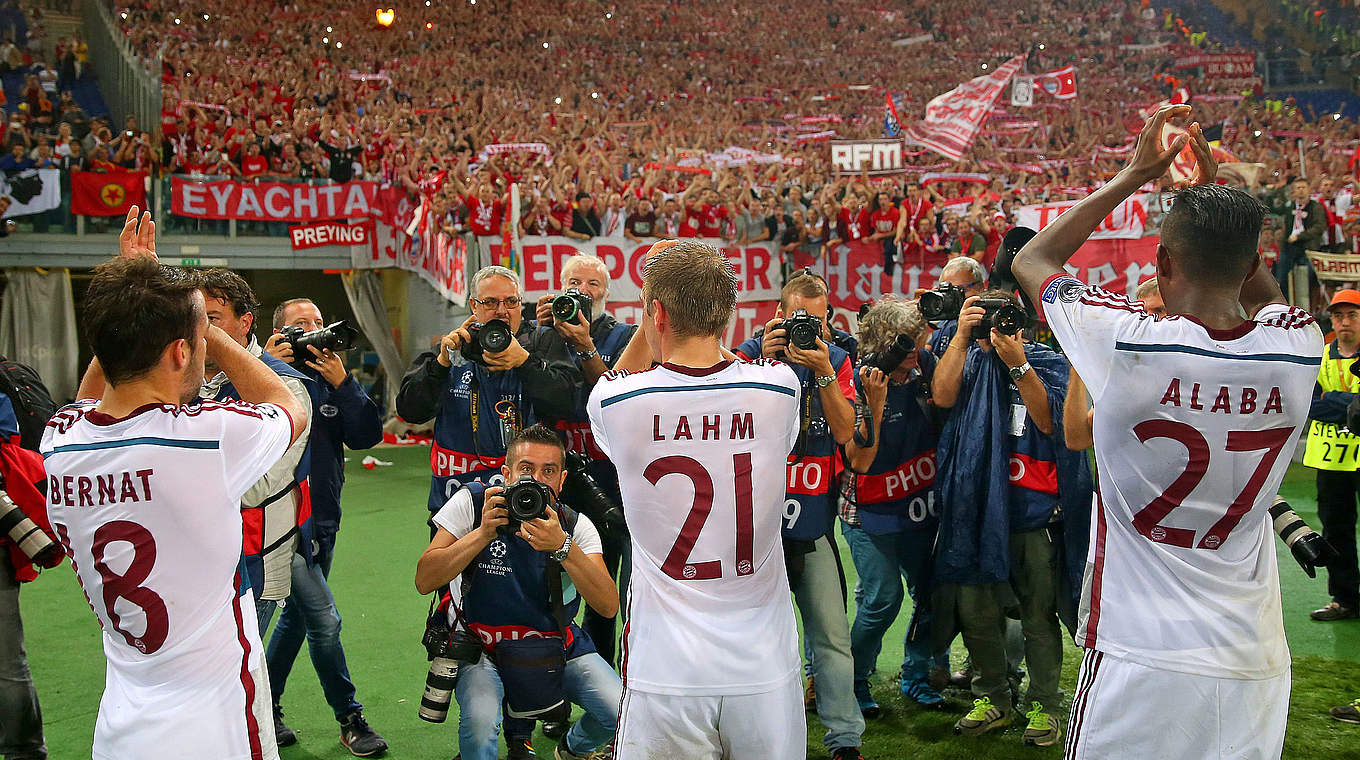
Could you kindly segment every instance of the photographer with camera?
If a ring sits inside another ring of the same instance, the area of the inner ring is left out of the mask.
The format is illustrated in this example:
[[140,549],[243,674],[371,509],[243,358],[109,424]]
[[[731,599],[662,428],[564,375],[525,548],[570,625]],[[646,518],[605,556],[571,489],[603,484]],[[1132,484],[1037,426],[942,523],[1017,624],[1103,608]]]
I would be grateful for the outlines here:
[[[600,258],[587,254],[576,254],[561,266],[562,295],[546,295],[538,300],[536,316],[540,331],[555,331],[567,344],[584,380],[584,388],[571,415],[553,421],[554,426],[564,438],[568,451],[588,462],[588,473],[612,503],[596,505],[589,500],[576,505],[588,513],[601,533],[606,567],[613,578],[620,578],[620,563],[627,547],[626,531],[616,506],[621,504],[617,473],[614,466],[596,444],[591,433],[586,406],[589,391],[604,372],[614,367],[637,330],[636,325],[618,323],[606,310],[610,281],[609,268]],[[583,625],[607,662],[615,662],[615,618],[601,616],[587,608]],[[618,519],[608,520],[605,515],[616,515]]]
[[1026,744],[1049,746],[1058,742],[1062,651],[1059,617],[1074,629],[1076,600],[1085,559],[1093,488],[1087,459],[1064,446],[1062,415],[1068,381],[1068,362],[1048,348],[1020,336],[1030,318],[1005,291],[987,291],[964,301],[956,332],[936,367],[931,389],[937,408],[949,410],[937,453],[941,530],[937,545],[935,615],[941,619],[936,632],[960,630],[972,661],[974,708],[954,725],[957,734],[978,735],[1011,724],[1013,713],[1003,635],[1005,618],[1019,612],[1030,679],[1028,722],[1023,738]]
[[861,356],[857,380],[857,432],[845,448],[846,461],[853,475],[843,480],[841,527],[857,570],[860,594],[851,635],[855,694],[862,712],[873,717],[880,709],[870,694],[868,679],[876,664],[884,635],[895,621],[904,599],[902,577],[913,600],[912,622],[905,640],[899,687],[904,695],[923,707],[942,708],[943,698],[927,679],[935,658],[929,637],[930,562],[938,525],[935,489],[935,455],[940,419],[930,399],[930,385],[936,362],[934,355],[918,346],[930,332],[914,303],[889,295],[869,309],[859,321]]
[[522,319],[520,279],[513,270],[491,265],[476,272],[470,284],[472,316],[442,338],[438,350],[421,353],[403,379],[396,400],[397,413],[408,422],[419,423],[435,419],[431,457],[432,483],[427,506],[431,513],[437,512],[457,490],[471,481],[499,484],[507,443],[541,416],[566,419],[575,409],[582,378],[561,337],[554,331],[537,331],[531,321]]
[[[535,424],[511,440],[501,475],[511,485],[486,487],[476,481],[457,491],[431,520],[439,530],[417,563],[415,582],[422,595],[449,586],[452,599],[447,624],[454,630],[444,653],[459,659],[454,690],[459,707],[459,747],[462,760],[496,760],[503,705],[506,717],[564,720],[569,712],[568,700],[582,706],[587,714],[561,738],[553,754],[557,760],[583,759],[612,740],[623,694],[621,679],[596,651],[589,635],[572,622],[582,600],[602,615],[613,616],[618,610],[618,593],[604,566],[599,536],[591,521],[558,500],[566,475],[565,450],[555,431]],[[468,638],[459,634],[474,634],[481,646],[468,648]]]
[[964,299],[977,295],[988,287],[988,273],[977,260],[964,256],[950,259],[942,269],[935,290],[917,292],[922,316],[929,322],[936,323],[936,328],[930,339],[930,350],[937,358],[942,357],[957,330],[958,318]]
[[47,517],[43,460],[39,454],[20,446],[20,426],[10,398],[0,392],[0,490],[0,583],[0,716],[0,757],[17,760],[40,760],[47,757],[40,706],[24,648],[23,628],[19,604],[20,584],[36,580],[39,568],[54,568],[64,560],[65,553],[57,542]]
[[328,581],[341,514],[340,498],[344,480],[344,448],[359,450],[371,448],[382,441],[382,416],[376,404],[347,370],[340,352],[353,346],[357,332],[343,321],[327,326],[317,305],[308,298],[294,298],[281,302],[273,314],[273,333],[265,344],[266,352],[312,378],[321,392],[313,401],[309,484],[313,524],[312,564],[297,552],[292,557],[290,594],[269,641],[266,656],[272,690],[275,730],[280,747],[296,744],[297,734],[282,721],[281,701],[288,676],[305,637],[308,643],[311,659],[328,703],[341,727],[341,742],[357,757],[377,756],[387,749],[386,741],[365,723],[340,639],[341,619]]
[[836,512],[833,489],[841,476],[838,446],[851,440],[855,428],[853,367],[848,353],[830,343],[828,290],[824,279],[805,270],[795,274],[781,290],[780,307],[761,333],[738,346],[734,353],[748,360],[762,357],[788,361],[802,385],[799,438],[788,460],[783,536],[791,587],[802,618],[804,635],[811,648],[817,712],[827,730],[824,742],[836,758],[857,758],[865,721],[853,694],[853,667],[844,576],[833,535]]

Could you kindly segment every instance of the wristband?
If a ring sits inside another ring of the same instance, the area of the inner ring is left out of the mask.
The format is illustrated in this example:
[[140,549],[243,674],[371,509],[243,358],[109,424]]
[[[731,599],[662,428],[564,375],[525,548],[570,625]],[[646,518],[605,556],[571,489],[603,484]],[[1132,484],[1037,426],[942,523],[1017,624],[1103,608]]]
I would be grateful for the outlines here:
[[599,352],[597,348],[592,348],[591,350],[583,352],[578,352],[578,359],[583,362],[599,356]]

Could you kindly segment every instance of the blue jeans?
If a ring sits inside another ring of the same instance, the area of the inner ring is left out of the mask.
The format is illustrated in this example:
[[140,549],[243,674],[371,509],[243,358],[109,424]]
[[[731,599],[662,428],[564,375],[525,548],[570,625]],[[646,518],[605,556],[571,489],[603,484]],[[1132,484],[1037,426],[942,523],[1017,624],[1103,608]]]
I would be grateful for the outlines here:
[[853,693],[853,664],[843,576],[833,538],[829,535],[815,540],[815,551],[804,555],[804,569],[791,588],[803,623],[803,636],[812,653],[812,671],[816,686],[818,716],[827,730],[823,742],[830,749],[860,746],[865,723]]
[[327,701],[338,721],[363,708],[356,700],[356,690],[351,678],[340,639],[341,619],[327,581],[333,553],[334,536],[320,541],[321,547],[315,564],[309,567],[300,555],[294,553],[292,566],[291,593],[269,640],[266,655],[268,671],[274,702],[280,702],[288,676],[305,637],[311,659]]
[[[567,661],[563,681],[565,696],[585,710],[585,715],[571,727],[566,736],[567,748],[573,753],[583,755],[600,747],[613,738],[622,697],[622,683],[617,673],[596,653],[592,652]],[[484,654],[478,663],[461,665],[455,695],[459,708],[459,750],[462,760],[497,760],[502,712],[503,686],[496,668]]]
[[913,618],[907,634],[914,628],[920,632],[916,640],[904,639],[904,658],[901,670],[903,679],[925,679],[933,662],[948,669],[947,653],[937,658],[930,650],[929,639],[930,620],[921,603],[929,592],[920,582],[927,570],[935,535],[932,530],[915,530],[875,535],[841,521],[841,526],[859,577],[856,614],[851,631],[851,649],[854,661],[854,677],[857,682],[867,680],[874,668],[882,648],[882,639],[897,617],[904,599],[903,578],[913,601]]

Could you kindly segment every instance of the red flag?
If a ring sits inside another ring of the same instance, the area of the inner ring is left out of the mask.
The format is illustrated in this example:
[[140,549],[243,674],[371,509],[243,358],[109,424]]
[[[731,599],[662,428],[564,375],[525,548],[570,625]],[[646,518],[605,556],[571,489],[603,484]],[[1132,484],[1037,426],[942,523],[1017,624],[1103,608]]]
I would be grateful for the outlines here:
[[1035,86],[1056,99],[1073,99],[1077,97],[1077,93],[1075,81],[1075,68],[1070,65],[1061,69],[1035,76],[1034,81]]
[[71,171],[72,212],[79,215],[96,216],[124,216],[133,204],[145,209],[145,181],[147,173],[143,171],[122,171],[100,172]]

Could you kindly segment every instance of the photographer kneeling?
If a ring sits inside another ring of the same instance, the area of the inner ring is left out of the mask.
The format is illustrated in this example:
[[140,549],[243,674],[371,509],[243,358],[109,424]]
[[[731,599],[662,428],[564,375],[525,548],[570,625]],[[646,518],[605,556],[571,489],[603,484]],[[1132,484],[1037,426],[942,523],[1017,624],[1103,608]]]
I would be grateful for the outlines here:
[[[542,713],[564,699],[580,704],[587,713],[560,741],[554,756],[560,760],[583,758],[612,739],[623,693],[620,678],[596,652],[590,638],[573,622],[581,599],[602,615],[613,616],[618,610],[617,591],[603,564],[599,535],[589,520],[556,501],[566,476],[564,448],[556,432],[537,424],[518,434],[507,448],[507,464],[501,470],[510,487],[469,485],[456,492],[432,519],[439,530],[417,564],[416,587],[423,595],[449,585],[455,602],[450,605],[450,626],[463,627],[480,639],[483,651],[477,660],[460,666],[455,694],[459,707],[459,743],[462,760],[496,760],[503,703],[516,717],[553,719]],[[542,518],[531,517],[540,498]],[[532,661],[542,666],[540,672],[528,665]]]

